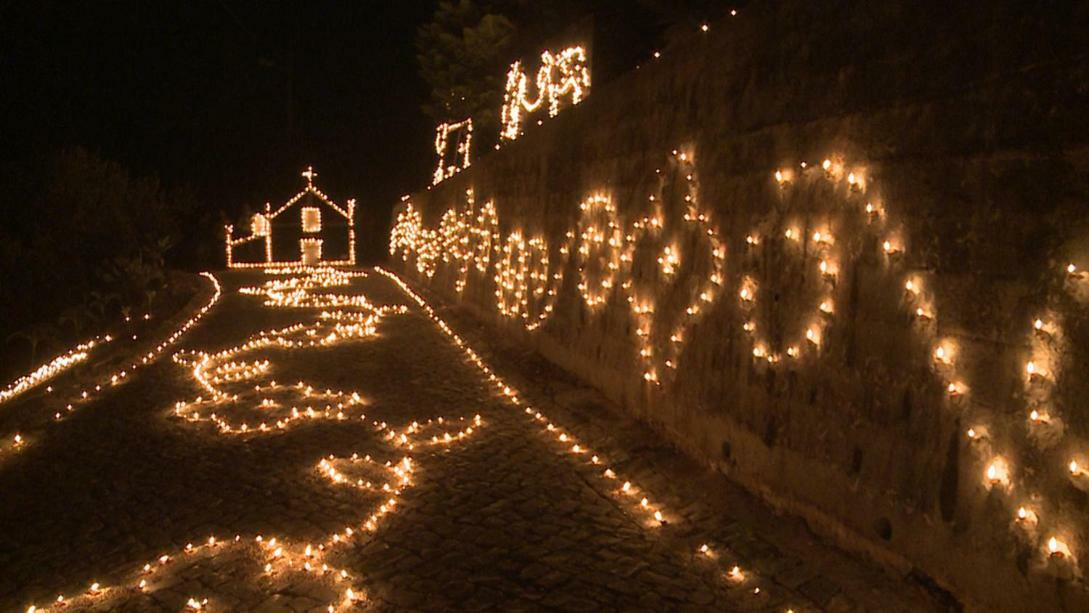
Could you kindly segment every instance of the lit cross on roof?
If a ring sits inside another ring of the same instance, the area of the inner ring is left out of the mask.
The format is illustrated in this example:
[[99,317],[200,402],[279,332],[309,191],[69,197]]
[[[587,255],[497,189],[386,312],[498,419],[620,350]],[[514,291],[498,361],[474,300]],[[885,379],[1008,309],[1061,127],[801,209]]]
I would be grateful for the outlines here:
[[302,176],[306,178],[308,182],[308,186],[312,186],[313,178],[319,175],[314,170],[313,172],[312,166],[308,166],[306,170],[301,173],[301,177]]

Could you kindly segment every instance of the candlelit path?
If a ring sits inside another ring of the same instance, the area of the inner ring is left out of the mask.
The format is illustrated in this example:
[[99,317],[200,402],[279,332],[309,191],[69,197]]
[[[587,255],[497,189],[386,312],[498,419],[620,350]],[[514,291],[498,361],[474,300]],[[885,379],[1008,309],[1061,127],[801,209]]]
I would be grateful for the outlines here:
[[[781,519],[709,471],[681,458],[643,427],[609,409],[596,393],[447,308],[438,311],[501,375],[560,426],[608,457],[611,467],[641,486],[668,514],[665,526],[646,526],[624,500],[496,392],[416,304],[391,281],[373,272],[337,292],[366,295],[374,305],[409,305],[409,313],[382,317],[375,336],[329,346],[277,352],[270,378],[327,388],[360,392],[366,420],[317,419],[276,432],[246,436],[221,435],[207,424],[187,423],[172,415],[175,403],[201,393],[187,370],[165,358],[41,437],[37,444],[0,465],[0,610],[19,609],[85,593],[93,581],[107,587],[121,584],[147,561],[214,537],[273,535],[288,543],[317,543],[370,513],[373,504],[354,489],[334,487],[314,470],[321,457],[371,453],[396,460],[372,422],[402,426],[414,421],[480,414],[481,426],[456,444],[413,449],[414,479],[373,533],[340,549],[331,561],[367,594],[356,606],[383,609],[729,609],[786,610],[877,608],[903,610],[936,609],[941,603],[920,587],[888,576],[817,543],[798,522]],[[196,568],[165,575],[149,594],[125,595],[121,607],[176,609],[190,597],[207,597],[212,609],[320,610],[341,596],[325,584],[301,581],[279,586],[273,593],[252,587],[260,581],[227,553],[210,569]],[[183,348],[213,351],[233,347],[260,332],[314,318],[319,309],[265,307],[259,297],[238,294],[238,287],[261,281],[258,273],[221,274],[225,297],[181,343]],[[728,576],[737,565],[744,579]],[[715,556],[698,552],[706,542]]]

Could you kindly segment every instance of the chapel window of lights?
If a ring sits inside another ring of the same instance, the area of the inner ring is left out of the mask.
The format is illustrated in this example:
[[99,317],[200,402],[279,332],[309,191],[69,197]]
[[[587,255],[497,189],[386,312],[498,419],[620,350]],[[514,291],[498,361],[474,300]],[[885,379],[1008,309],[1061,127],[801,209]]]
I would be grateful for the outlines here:
[[268,235],[270,226],[269,220],[266,215],[258,213],[253,216],[251,226],[252,235],[260,237],[264,237]]
[[303,207],[301,210],[301,216],[303,232],[310,233],[316,233],[321,231],[321,210],[317,207]]

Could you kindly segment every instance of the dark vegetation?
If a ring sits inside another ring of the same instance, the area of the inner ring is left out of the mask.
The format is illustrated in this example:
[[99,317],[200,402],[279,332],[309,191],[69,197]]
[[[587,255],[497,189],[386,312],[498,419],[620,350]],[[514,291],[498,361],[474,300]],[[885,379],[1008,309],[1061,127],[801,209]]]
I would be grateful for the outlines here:
[[565,45],[575,42],[591,46],[594,88],[648,60],[654,50],[667,46],[672,39],[693,34],[702,22],[717,20],[745,2],[724,2],[717,0],[559,0],[542,2],[531,0],[441,0],[429,21],[418,28],[416,40],[417,58],[429,95],[421,110],[436,123],[474,118],[475,151],[488,151],[497,139],[507,69],[514,60],[521,58],[532,71],[542,47]]
[[167,282],[167,269],[206,259],[196,242],[183,239],[197,235],[209,244],[214,238],[209,229],[213,220],[201,214],[195,198],[186,192],[165,190],[155,178],[134,178],[124,168],[79,147],[71,147],[4,164],[0,180],[5,187],[5,217],[0,229],[0,274],[0,374],[6,380],[71,345],[114,328],[127,317],[140,320],[145,313],[158,313],[178,305],[180,289]]

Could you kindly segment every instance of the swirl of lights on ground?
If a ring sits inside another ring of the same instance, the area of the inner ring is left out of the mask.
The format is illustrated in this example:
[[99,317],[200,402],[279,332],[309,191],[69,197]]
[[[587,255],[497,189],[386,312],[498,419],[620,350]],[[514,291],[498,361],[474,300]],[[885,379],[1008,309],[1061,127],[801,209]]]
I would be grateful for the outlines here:
[[[313,469],[332,488],[351,488],[367,501],[358,506],[368,510],[318,542],[297,542],[273,535],[200,534],[179,551],[165,551],[129,573],[125,582],[111,587],[94,582],[81,594],[59,595],[50,603],[29,606],[28,612],[66,610],[108,610],[136,606],[160,589],[228,568],[231,576],[230,594],[248,593],[273,594],[303,590],[314,598],[324,597],[327,611],[344,610],[367,603],[361,578],[335,564],[337,550],[359,544],[380,529],[383,519],[400,508],[403,493],[414,485],[418,466],[415,452],[428,447],[451,446],[468,439],[485,425],[480,416],[439,418],[394,425],[374,420],[367,424],[380,448],[371,454],[325,455]],[[188,369],[202,395],[176,404],[172,413],[187,426],[213,425],[201,431],[209,435],[271,435],[308,420],[365,421],[365,401],[358,391],[317,390],[304,382],[275,383],[276,353],[365,341],[376,336],[381,319],[407,312],[407,306],[375,306],[364,296],[329,292],[349,284],[353,278],[367,276],[365,272],[317,268],[312,269],[270,269],[263,284],[241,288],[239,293],[262,300],[267,307],[289,309],[320,309],[316,319],[258,333],[236,346],[215,352],[187,351],[176,353],[173,361]],[[215,593],[193,593],[183,605],[186,610],[224,610]]]

